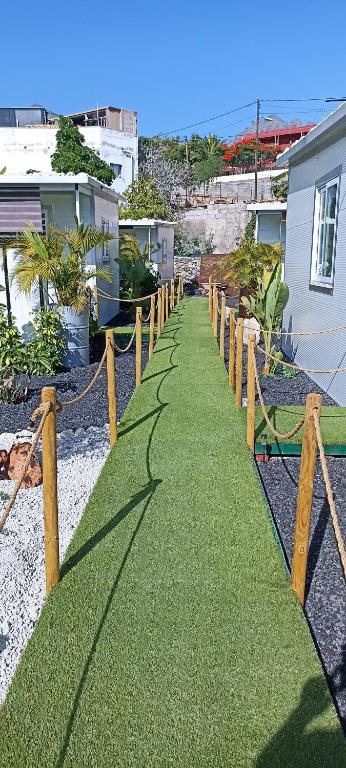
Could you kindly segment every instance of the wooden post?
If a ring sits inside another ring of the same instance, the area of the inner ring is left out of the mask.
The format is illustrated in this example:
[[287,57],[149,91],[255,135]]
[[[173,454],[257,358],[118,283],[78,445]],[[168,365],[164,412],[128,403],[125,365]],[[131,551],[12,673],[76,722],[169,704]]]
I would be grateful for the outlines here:
[[243,318],[238,318],[237,325],[237,337],[236,360],[236,380],[235,403],[239,408],[242,404],[242,379],[243,357]]
[[317,449],[317,441],[312,410],[316,409],[320,417],[322,396],[318,394],[308,394],[306,402],[304,429],[301,458],[298,491],[296,511],[296,516],[291,573],[291,585],[302,605],[304,605],[306,576],[308,555],[311,513],[313,497],[313,488]]
[[161,287],[161,330],[163,329],[165,320],[165,289],[163,285]]
[[154,348],[155,321],[155,295],[152,295],[150,301],[150,316],[149,339],[149,359],[152,357]]
[[158,290],[157,299],[157,338],[159,338],[161,333],[161,289],[159,286]]
[[96,320],[98,321],[99,317],[98,295],[97,285],[94,285],[93,289],[94,301],[94,311]]
[[208,301],[209,315],[211,319],[212,317],[212,279],[210,274],[208,282]]
[[41,394],[41,403],[51,402],[51,408],[45,421],[42,433],[42,451],[43,485],[44,529],[45,553],[46,596],[59,581],[60,576],[59,567],[59,541],[58,516],[57,471],[56,423],[56,391],[54,387],[43,387]]
[[141,374],[142,352],[142,307],[136,307],[136,326],[135,324],[136,332],[136,354],[135,373],[136,387],[141,384]]
[[172,311],[174,308],[174,281],[172,278],[170,285],[170,310]]
[[226,297],[224,292],[222,292],[221,297],[221,310],[220,333],[220,357],[224,360],[224,348],[225,330],[226,308]]
[[213,333],[214,337],[217,337],[218,321],[218,296],[217,289],[214,285],[213,294]]
[[165,295],[166,313],[166,321],[168,320],[169,314],[169,292],[168,283],[166,283],[165,290]]
[[108,401],[109,424],[110,434],[110,446],[112,447],[117,440],[117,413],[116,394],[115,371],[114,339],[112,330],[107,330],[105,336],[106,336],[107,354],[106,360],[107,362],[107,379]]
[[235,386],[235,312],[234,308],[231,308],[229,318],[229,384],[234,390]]
[[247,377],[247,442],[248,446],[252,452],[254,451],[255,437],[255,376],[253,355],[255,350],[255,342],[256,338],[254,334],[248,337],[248,354]]
[[177,293],[176,300],[177,304],[179,304],[180,300],[180,276],[179,274],[178,279]]

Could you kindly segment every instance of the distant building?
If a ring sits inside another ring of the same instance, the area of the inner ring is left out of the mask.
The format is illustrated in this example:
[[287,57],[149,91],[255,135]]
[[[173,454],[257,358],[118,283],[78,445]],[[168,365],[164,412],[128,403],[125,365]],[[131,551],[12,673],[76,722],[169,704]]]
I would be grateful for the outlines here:
[[[282,128],[263,131],[259,131],[258,138],[261,144],[272,145],[282,148],[282,151],[293,144],[296,141],[300,139],[310,132],[311,129],[315,127],[315,123],[310,123],[305,125],[291,126],[286,126]],[[256,139],[256,133],[247,133],[237,137],[236,144],[240,141],[248,141]]]
[[[47,173],[51,172],[51,156],[56,149],[57,115],[38,105],[26,108],[22,107],[0,108],[0,167],[6,167],[6,172],[12,174],[32,172]],[[96,150],[100,156],[112,169],[116,176],[111,188],[121,194],[137,175],[138,165],[137,112],[108,106],[83,111],[69,115],[84,136],[87,145]]]
[[124,234],[129,234],[136,238],[142,250],[147,245],[150,252],[150,259],[153,268],[159,275],[162,282],[173,279],[174,273],[174,222],[152,219],[119,219],[119,228],[120,236]]

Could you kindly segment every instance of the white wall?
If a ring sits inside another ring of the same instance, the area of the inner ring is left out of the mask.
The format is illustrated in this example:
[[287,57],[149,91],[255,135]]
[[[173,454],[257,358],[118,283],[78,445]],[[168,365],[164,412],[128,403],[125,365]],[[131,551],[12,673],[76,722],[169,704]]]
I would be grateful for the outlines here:
[[[57,129],[45,126],[30,128],[6,128],[0,127],[0,168],[5,166],[8,173],[25,173],[29,169],[44,173],[51,171],[51,155],[55,151]],[[137,174],[138,168],[138,139],[127,134],[109,129],[95,126],[80,129],[85,138],[88,145],[99,152],[101,157],[109,164],[113,163],[122,165],[121,176],[114,181],[112,187],[115,191],[122,193]]]
[[[346,136],[331,144],[290,169],[289,178],[285,267],[285,278],[289,286],[289,301],[284,314],[284,326],[288,331],[315,330],[343,325],[346,312],[346,261],[345,256],[346,234],[346,176],[345,171],[346,149]],[[342,170],[340,177],[336,240],[334,285],[331,291],[323,291],[311,285],[311,264],[314,209],[316,182],[325,175],[331,173],[338,175],[341,166]],[[340,332],[316,336],[294,337],[285,344],[285,350],[300,365],[311,368],[332,369],[346,366],[346,333]],[[334,376],[318,374],[310,376],[341,405],[346,406],[346,375],[341,373]]]

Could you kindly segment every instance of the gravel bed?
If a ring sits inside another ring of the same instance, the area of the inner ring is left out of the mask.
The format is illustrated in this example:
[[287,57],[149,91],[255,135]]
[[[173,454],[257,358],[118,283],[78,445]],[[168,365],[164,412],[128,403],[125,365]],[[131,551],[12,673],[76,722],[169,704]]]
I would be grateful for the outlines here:
[[[305,611],[344,728],[346,734],[346,597],[345,582],[332,524],[320,465],[318,460],[315,477],[311,532],[308,567]],[[258,468],[282,543],[287,560],[290,565],[294,530],[295,511],[300,462],[299,458],[273,458],[267,463],[258,463]],[[344,513],[346,489],[346,458],[328,458],[328,467],[344,540],[346,542],[346,517]]]
[[[4,699],[10,682],[21,655],[31,635],[43,604],[45,593],[42,486],[19,492],[15,505],[0,536],[0,705]],[[101,428],[93,427],[87,430],[81,429],[61,433],[58,437],[58,482],[60,559],[62,560],[72,536],[79,522],[88,499],[109,451],[108,425]],[[13,486],[12,481],[1,481],[0,492],[9,494]]]
[[[48,377],[38,376],[32,378],[27,401],[19,404],[0,404],[0,432],[15,432],[27,427],[32,412],[39,403],[40,399],[40,391],[43,386],[55,386],[57,390],[57,397],[61,400],[71,399],[83,391],[92,378],[97,368],[98,362],[82,368],[77,368]],[[101,374],[91,391],[81,402],[66,410],[58,415],[57,424],[58,431],[82,427],[86,429],[91,426],[103,427],[108,421],[106,371],[104,366]],[[122,417],[135,386],[135,354],[133,346],[130,351],[124,354],[116,354],[116,372],[118,419]],[[148,341],[142,340],[142,370],[148,361]],[[126,339],[118,340],[119,346],[126,347]]]
[[[292,377],[288,377],[282,374],[277,374],[274,376],[269,376],[261,377],[261,387],[266,404],[273,405],[304,406],[306,402],[306,396],[310,393],[320,393],[323,397],[323,405],[336,405],[335,401],[327,394],[305,373],[300,372]],[[242,396],[246,398],[247,349],[244,346],[243,359]],[[228,371],[229,355],[229,331],[226,327],[225,338],[225,364]],[[256,352],[256,361],[259,373],[263,370],[264,357],[260,352]],[[257,393],[256,394],[256,404],[259,404]],[[283,357],[289,362],[289,358]]]

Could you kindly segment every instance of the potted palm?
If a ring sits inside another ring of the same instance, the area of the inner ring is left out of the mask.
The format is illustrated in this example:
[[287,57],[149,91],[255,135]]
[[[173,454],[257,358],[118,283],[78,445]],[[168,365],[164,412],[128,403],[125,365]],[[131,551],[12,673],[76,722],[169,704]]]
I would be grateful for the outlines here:
[[86,286],[88,279],[97,278],[112,282],[112,272],[108,269],[87,265],[87,257],[92,249],[106,245],[115,236],[98,227],[75,222],[77,226],[73,229],[58,230],[55,226],[49,226],[44,236],[31,229],[24,230],[12,244],[18,261],[11,276],[22,292],[29,294],[41,281],[52,287],[62,320],[66,343],[65,351],[62,362],[64,366],[70,368],[89,364],[89,304]]

